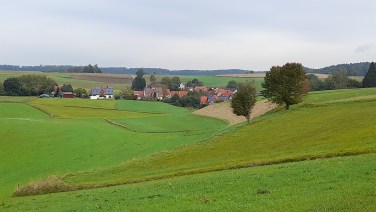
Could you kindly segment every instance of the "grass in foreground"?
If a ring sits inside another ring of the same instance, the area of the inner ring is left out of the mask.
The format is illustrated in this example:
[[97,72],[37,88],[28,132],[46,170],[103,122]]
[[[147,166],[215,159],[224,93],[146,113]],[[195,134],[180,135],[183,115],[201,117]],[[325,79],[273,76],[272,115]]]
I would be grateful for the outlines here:
[[376,159],[376,154],[364,155],[284,164],[208,173],[161,180],[137,184],[47,195],[7,199],[0,206],[0,210],[7,211],[29,210],[34,211],[64,211],[68,210],[91,211],[95,210],[122,211],[126,210],[133,211],[179,211],[183,210],[196,211],[376,211],[376,194],[375,190],[376,170],[374,163]]
[[[49,175],[117,165],[124,161],[148,156],[157,152],[170,150],[179,146],[195,143],[211,137],[215,130],[226,126],[225,122],[214,119],[198,117],[185,110],[174,110],[175,114],[181,114],[187,121],[187,128],[193,127],[196,122],[210,123],[210,130],[200,134],[168,133],[137,133],[108,123],[104,118],[120,118],[124,120],[131,119],[135,121],[146,117],[170,116],[171,105],[154,102],[146,102],[145,107],[156,108],[165,114],[144,113],[145,111],[138,112],[137,107],[131,105],[139,103],[132,101],[104,101],[73,99],[42,99],[14,98],[9,97],[0,99],[8,102],[0,102],[0,177],[1,181],[0,192],[0,197],[9,197],[17,185],[21,185],[31,180],[48,177]],[[161,119],[156,119],[157,125],[153,129],[153,125],[145,124],[149,130],[158,131],[159,125],[163,125],[169,120]],[[117,104],[122,105],[123,109],[116,109]],[[27,104],[31,104],[41,110],[35,109]],[[127,107],[135,109],[132,111],[126,111]],[[8,103],[13,101],[22,103]]]
[[[323,95],[321,101],[316,100],[317,104],[303,104],[293,107],[291,111],[282,111],[270,114],[255,120],[253,124],[219,137],[214,137],[206,142],[181,148],[170,152],[157,154],[147,158],[129,161],[119,166],[63,175],[62,180],[74,189],[98,187],[143,181],[183,175],[235,168],[280,163],[288,161],[298,161],[315,158],[347,155],[362,154],[376,151],[376,132],[373,128],[376,124],[376,99],[349,101],[325,102],[332,93],[328,91],[327,96]],[[344,99],[352,95],[343,95],[347,91],[341,91]],[[358,90],[358,96],[362,96],[363,90]],[[307,102],[312,101],[308,97]]]

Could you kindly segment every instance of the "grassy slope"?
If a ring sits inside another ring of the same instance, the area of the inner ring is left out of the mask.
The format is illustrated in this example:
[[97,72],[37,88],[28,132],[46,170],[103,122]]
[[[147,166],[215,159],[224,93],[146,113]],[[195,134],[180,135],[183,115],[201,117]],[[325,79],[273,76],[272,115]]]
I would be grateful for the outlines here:
[[[288,112],[282,111],[264,116],[250,126],[246,126],[235,132],[231,132],[222,136],[211,139],[204,143],[181,148],[172,152],[155,155],[151,158],[130,161],[120,166],[107,169],[71,174],[63,179],[73,185],[99,186],[123,183],[183,174],[202,172],[240,166],[247,166],[256,164],[271,163],[287,160],[301,160],[307,158],[324,157],[347,154],[355,154],[376,151],[376,132],[374,128],[376,121],[376,98],[372,99],[331,103],[325,103],[333,93],[329,92],[325,95],[324,93],[314,94],[305,101],[310,103],[309,107],[304,104],[294,107]],[[356,92],[349,90],[340,92],[342,97],[347,99],[351,97],[367,96],[376,89],[363,89]],[[315,98],[321,104],[313,105],[311,98]],[[319,101],[318,94],[323,101]]]
[[183,210],[196,211],[376,211],[376,195],[375,191],[376,169],[374,163],[376,159],[376,154],[366,155],[283,164],[228,171],[214,172],[197,175],[187,176],[136,184],[73,192],[69,192],[47,195],[7,199],[0,204],[0,210],[7,211],[20,211],[24,210],[41,211],[91,211],[99,209],[109,211],[179,211]]
[[[134,119],[157,116],[154,114],[150,114],[137,112],[137,107],[133,105],[139,103],[132,101],[96,101],[76,99],[36,99],[7,97],[0,100],[24,102],[28,100],[28,103],[54,115],[52,119],[48,115],[25,104],[17,103],[0,103],[0,147],[1,151],[0,160],[0,176],[1,182],[0,197],[9,196],[17,184],[23,184],[33,179],[43,178],[54,173],[65,173],[119,164],[123,161],[146,156],[161,151],[170,150],[178,146],[195,143],[211,136],[211,130],[204,134],[194,135],[171,133],[136,133],[117,126],[110,125],[103,118],[113,117],[125,119]],[[169,113],[172,106],[165,104],[145,102],[145,107],[159,108],[159,111]],[[225,127],[227,123],[213,119],[205,119],[206,123],[210,122],[212,129]],[[202,117],[197,117],[185,110],[182,110],[186,118],[193,122],[202,121]],[[123,110],[115,110],[116,104],[122,105]],[[158,120],[160,125],[164,125],[164,120]],[[133,112],[124,111],[129,107]],[[65,119],[55,119],[60,116]],[[178,114],[179,110],[174,111]]]

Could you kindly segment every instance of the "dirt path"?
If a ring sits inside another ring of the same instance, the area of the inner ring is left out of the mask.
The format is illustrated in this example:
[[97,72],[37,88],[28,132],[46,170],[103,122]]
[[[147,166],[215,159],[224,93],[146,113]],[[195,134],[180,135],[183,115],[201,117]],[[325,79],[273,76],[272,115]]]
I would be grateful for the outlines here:
[[[237,116],[232,113],[232,109],[229,102],[222,102],[224,103],[219,103],[211,105],[208,106],[202,109],[195,111],[194,114],[218,118],[226,120],[231,125],[246,121],[245,117],[241,116]],[[273,109],[277,107],[278,106],[267,101],[258,101],[252,111],[251,116],[253,118],[260,116]]]

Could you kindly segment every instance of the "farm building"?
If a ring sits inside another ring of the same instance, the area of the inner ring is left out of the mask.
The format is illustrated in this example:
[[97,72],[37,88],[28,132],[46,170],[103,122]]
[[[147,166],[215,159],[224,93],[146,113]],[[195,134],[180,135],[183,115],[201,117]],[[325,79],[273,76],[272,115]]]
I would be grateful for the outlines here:
[[62,98],[75,98],[75,94],[71,92],[62,92],[62,96],[61,94]]
[[95,87],[91,89],[90,94],[90,99],[112,99],[114,98],[113,87],[105,86],[107,87]]

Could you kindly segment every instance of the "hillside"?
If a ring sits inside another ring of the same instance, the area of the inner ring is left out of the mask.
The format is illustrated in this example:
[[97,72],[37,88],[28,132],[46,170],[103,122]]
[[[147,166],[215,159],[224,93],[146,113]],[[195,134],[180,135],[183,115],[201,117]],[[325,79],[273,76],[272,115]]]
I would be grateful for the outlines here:
[[[291,108],[288,112],[282,110],[257,118],[252,125],[244,126],[220,136],[215,136],[204,142],[173,149],[137,159],[131,159],[118,165],[107,166],[103,165],[84,170],[82,164],[79,172],[60,172],[54,177],[50,177],[46,184],[34,182],[33,186],[54,185],[50,191],[27,187],[28,191],[51,192],[91,188],[96,189],[20,198],[6,198],[0,208],[12,210],[30,209],[35,210],[58,210],[64,208],[68,210],[90,210],[97,209],[114,210],[127,209],[163,211],[167,209],[176,210],[187,208],[194,210],[224,209],[229,210],[320,210],[324,207],[328,210],[375,210],[374,187],[373,183],[376,179],[376,170],[374,166],[376,147],[376,133],[373,128],[375,123],[376,89],[353,89],[310,93],[304,102]],[[128,108],[129,111],[142,113],[149,108],[146,101]],[[153,107],[150,115],[145,114],[148,119],[165,110],[159,107]],[[34,103],[48,110],[52,110],[39,102]],[[120,104],[117,109],[123,109],[127,104]],[[170,113],[180,113],[172,107]],[[103,104],[102,108],[111,108]],[[63,105],[70,106],[68,102]],[[32,120],[34,116],[30,113]]]
[[370,66],[370,62],[364,62],[362,63],[358,63],[342,64],[334,65],[318,69],[316,69],[306,68],[306,71],[310,73],[325,74],[330,74],[336,71],[343,70],[345,70],[346,71],[348,76],[365,76],[366,72],[367,73]]
[[[64,99],[56,98],[44,99],[25,97],[0,97],[0,155],[1,178],[0,198],[10,196],[15,187],[36,179],[44,178],[52,174],[63,173],[117,165],[124,161],[148,156],[158,152],[170,150],[179,146],[191,144],[204,140],[218,133],[219,130],[224,128],[228,125],[222,120],[193,115],[189,110],[158,102],[116,101],[101,101],[77,99]],[[115,123],[124,123],[128,129],[117,125]],[[186,121],[177,122],[176,118]]]
[[119,166],[63,175],[56,183],[63,184],[63,190],[71,190],[145,181],[183,175],[238,168],[305,160],[309,159],[322,158],[370,153],[376,151],[375,139],[376,133],[373,129],[376,115],[375,111],[376,103],[375,89],[359,89],[355,90],[344,90],[312,93],[304,103],[296,106],[289,112],[281,111],[258,118],[252,125],[242,127],[238,130],[211,139],[203,143],[188,146],[169,152],[157,154],[145,159],[134,160],[128,161]]

